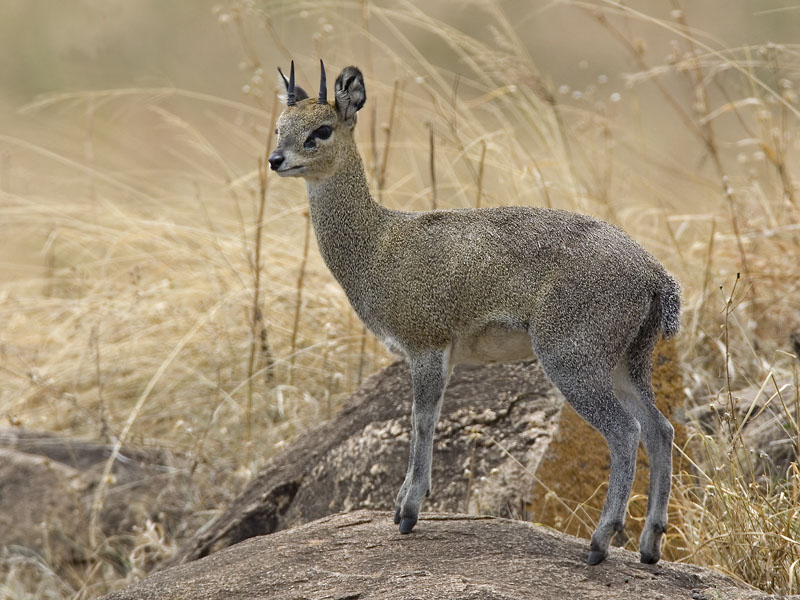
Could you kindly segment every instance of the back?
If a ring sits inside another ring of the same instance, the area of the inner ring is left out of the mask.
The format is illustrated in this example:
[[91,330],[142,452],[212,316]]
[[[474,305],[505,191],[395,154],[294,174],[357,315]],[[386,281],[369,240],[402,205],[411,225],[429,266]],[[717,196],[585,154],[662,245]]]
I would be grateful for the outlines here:
[[593,297],[618,296],[621,286],[654,291],[662,277],[668,277],[658,262],[638,244],[618,228],[588,216],[559,210],[530,207],[500,207],[475,210],[471,209],[414,213],[398,213],[380,237],[377,251],[368,267],[369,277],[383,297],[371,299],[376,317],[413,338],[423,336],[445,343],[453,330],[481,327],[491,321],[505,321],[510,326],[525,328],[536,308],[547,297],[553,297],[560,304],[590,309]]

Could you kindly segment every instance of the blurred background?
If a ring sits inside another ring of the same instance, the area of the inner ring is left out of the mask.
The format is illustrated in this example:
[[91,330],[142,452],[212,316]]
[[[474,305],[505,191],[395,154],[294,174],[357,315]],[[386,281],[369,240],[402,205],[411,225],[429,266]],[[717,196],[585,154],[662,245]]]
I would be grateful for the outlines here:
[[[315,93],[323,57],[331,79],[349,63],[365,72],[368,99],[356,133],[376,198],[390,207],[413,210],[513,204],[549,206],[590,213],[621,226],[665,263],[684,285],[684,330],[678,343],[689,412],[699,406],[733,404],[735,395],[768,388],[784,402],[787,443],[796,449],[797,358],[791,335],[800,329],[800,243],[798,171],[798,86],[800,6],[790,0],[460,2],[197,0],[192,2],[5,0],[0,7],[0,420],[0,425],[170,450],[190,462],[192,477],[212,482],[220,472],[232,473],[226,491],[232,496],[265,461],[299,433],[327,419],[362,379],[394,359],[363,328],[318,256],[300,181],[274,178],[262,168],[279,110],[277,67],[296,61],[299,84]],[[798,483],[796,471],[782,473],[750,503],[773,503],[785,518]],[[697,504],[696,546],[717,535],[710,524],[719,519],[695,493]],[[219,497],[195,495],[191,510],[216,510]],[[87,587],[95,564],[76,577]],[[731,457],[732,439],[715,440]],[[29,589],[17,572],[14,590]]]

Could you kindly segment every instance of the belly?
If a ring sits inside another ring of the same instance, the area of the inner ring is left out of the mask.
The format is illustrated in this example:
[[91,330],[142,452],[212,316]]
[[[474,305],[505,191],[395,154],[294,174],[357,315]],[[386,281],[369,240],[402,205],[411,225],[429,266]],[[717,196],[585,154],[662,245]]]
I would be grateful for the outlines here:
[[454,342],[451,358],[452,363],[460,363],[479,364],[497,362],[510,362],[532,358],[534,356],[529,335],[524,331],[496,325],[492,325],[471,336],[466,336]]

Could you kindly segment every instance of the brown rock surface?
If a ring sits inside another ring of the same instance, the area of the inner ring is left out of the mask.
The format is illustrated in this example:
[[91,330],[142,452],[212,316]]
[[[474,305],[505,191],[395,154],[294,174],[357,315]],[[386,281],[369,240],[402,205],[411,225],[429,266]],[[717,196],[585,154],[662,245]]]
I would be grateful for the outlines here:
[[[47,558],[50,564],[56,567],[85,560],[90,551],[88,526],[95,490],[112,449],[111,445],[61,437],[49,433],[0,427],[0,547],[9,558],[16,553],[28,554],[32,551]],[[189,507],[186,498],[192,485],[170,454],[162,451],[145,451],[125,447],[115,463],[99,517],[99,540],[115,536],[116,543],[149,520],[160,523],[175,538],[178,528],[196,525],[187,519]]]
[[0,530],[2,534],[1,546],[15,545],[41,552],[56,552],[72,560],[76,559],[71,541],[78,533],[76,523],[81,522],[81,499],[87,487],[78,470],[47,458],[7,449],[0,448]]
[[695,566],[664,562],[653,566],[639,564],[637,555],[622,549],[612,549],[608,562],[592,567],[585,565],[586,542],[527,522],[453,514],[423,514],[415,532],[402,537],[392,523],[391,514],[364,510],[346,514],[339,514],[271,535],[256,537],[208,557],[156,573],[135,586],[106,596],[106,600],[224,600],[267,598],[271,600],[371,600],[447,599],[452,600],[550,600],[554,598],[728,600],[772,598],[765,594],[718,573]]

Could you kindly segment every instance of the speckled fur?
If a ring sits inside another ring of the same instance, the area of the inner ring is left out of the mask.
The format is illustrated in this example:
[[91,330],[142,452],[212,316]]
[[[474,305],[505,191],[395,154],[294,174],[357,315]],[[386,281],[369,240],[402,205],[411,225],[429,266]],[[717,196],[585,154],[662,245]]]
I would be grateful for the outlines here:
[[[652,350],[659,335],[676,335],[680,319],[680,287],[656,259],[617,227],[583,214],[532,207],[506,207],[411,213],[388,209],[373,202],[353,135],[357,111],[366,99],[361,72],[348,66],[337,79],[334,104],[308,99],[286,108],[278,120],[278,144],[270,162],[280,175],[301,176],[306,180],[312,220],[322,256],[361,319],[391,350],[403,353],[411,366],[414,392],[412,440],[408,472],[397,498],[396,520],[404,533],[411,531],[417,519],[423,496],[429,492],[432,439],[449,373],[455,363],[512,360],[534,354],[577,412],[606,437],[611,453],[610,484],[603,514],[593,537],[588,561],[593,564],[605,559],[612,534],[622,528],[635,466],[635,451],[641,437],[651,461],[650,504],[640,547],[643,562],[658,561],[670,488],[672,427],[655,407],[650,379]],[[330,137],[306,149],[303,143],[323,124],[333,128]]]

